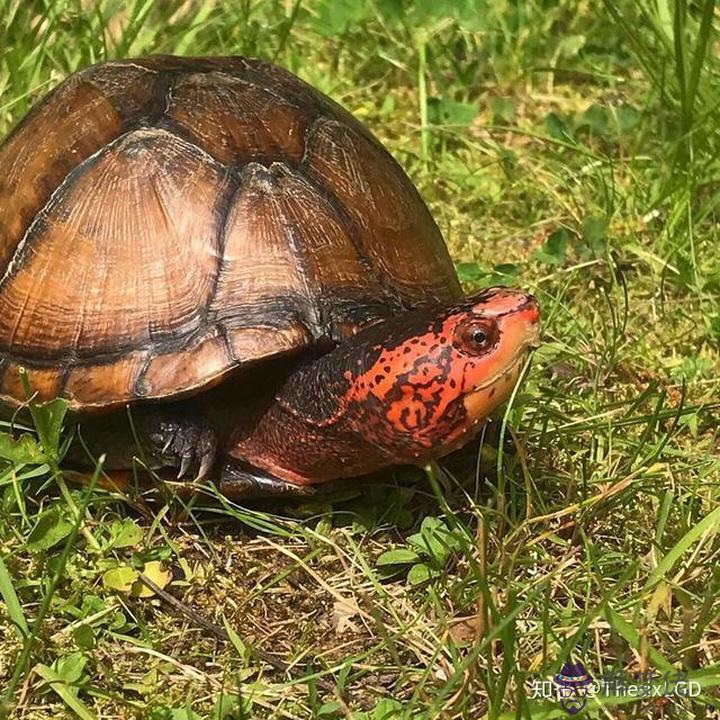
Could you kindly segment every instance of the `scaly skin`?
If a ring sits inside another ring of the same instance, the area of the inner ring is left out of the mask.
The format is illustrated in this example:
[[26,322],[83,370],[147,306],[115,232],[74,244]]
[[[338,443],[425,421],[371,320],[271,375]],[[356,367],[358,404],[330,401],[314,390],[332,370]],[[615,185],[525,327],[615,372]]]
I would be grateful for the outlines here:
[[368,474],[391,464],[421,464],[452,451],[472,438],[492,411],[509,397],[529,351],[539,343],[539,308],[534,297],[515,290],[494,287],[449,308],[434,312],[419,311],[362,331],[327,354],[302,365],[292,373],[278,391],[234,430],[226,448],[227,454],[291,483],[314,484],[334,479]]

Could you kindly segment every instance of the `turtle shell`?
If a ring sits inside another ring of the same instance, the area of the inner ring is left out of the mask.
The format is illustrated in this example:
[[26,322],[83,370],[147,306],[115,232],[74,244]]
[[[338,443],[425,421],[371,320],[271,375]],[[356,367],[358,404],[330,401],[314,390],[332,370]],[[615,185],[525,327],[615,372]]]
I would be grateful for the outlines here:
[[25,401],[19,369],[25,367],[32,388],[42,400],[63,395],[77,411],[192,393],[211,385],[237,366],[301,349],[321,340],[338,342],[359,327],[414,307],[451,301],[460,295],[458,280],[440,232],[412,183],[380,143],[353,117],[334,102],[287,71],[259,60],[240,58],[184,58],[159,56],[97,65],[72,75],[31,111],[0,148],[0,400],[13,405]]

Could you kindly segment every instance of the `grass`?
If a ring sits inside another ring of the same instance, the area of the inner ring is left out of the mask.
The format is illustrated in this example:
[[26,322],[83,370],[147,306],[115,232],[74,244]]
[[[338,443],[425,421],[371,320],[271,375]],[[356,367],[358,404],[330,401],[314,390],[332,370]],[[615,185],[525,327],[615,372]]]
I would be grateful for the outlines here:
[[[717,206],[720,169],[718,15],[713,1],[547,0],[516,2],[378,0],[144,1],[0,0],[0,137],[51,87],[76,68],[104,59],[155,52],[256,54],[290,68],[361,116],[400,160],[431,205],[468,288],[499,281],[532,289],[544,305],[544,343],[511,406],[475,446],[416,477],[388,471],[385,485],[315,503],[244,507],[198,499],[188,507],[69,488],[56,464],[61,443],[59,411],[36,416],[38,435],[0,475],[0,713],[18,717],[267,718],[552,718],[566,715],[556,701],[532,698],[531,681],[547,678],[573,657],[597,676],[615,667],[635,672],[683,670],[703,688],[698,698],[590,701],[585,717],[719,717],[720,475],[720,265]],[[142,572],[215,625],[214,633],[144,589]],[[285,663],[279,671],[259,656]]]

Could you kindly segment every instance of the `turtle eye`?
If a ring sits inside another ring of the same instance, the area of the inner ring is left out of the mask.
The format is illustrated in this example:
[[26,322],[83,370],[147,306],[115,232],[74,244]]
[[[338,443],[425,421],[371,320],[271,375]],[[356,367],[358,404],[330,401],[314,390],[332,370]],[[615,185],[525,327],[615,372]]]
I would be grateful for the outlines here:
[[491,349],[496,344],[499,333],[496,322],[488,319],[474,319],[471,321],[460,324],[457,328],[455,333],[454,344],[463,352],[474,355],[483,354]]

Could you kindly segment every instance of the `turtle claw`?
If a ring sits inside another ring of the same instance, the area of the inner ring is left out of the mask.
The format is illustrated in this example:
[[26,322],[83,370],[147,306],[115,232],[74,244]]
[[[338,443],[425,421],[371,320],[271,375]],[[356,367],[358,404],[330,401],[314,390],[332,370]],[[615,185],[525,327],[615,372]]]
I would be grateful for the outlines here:
[[215,451],[214,448],[212,453],[206,453],[201,459],[196,481],[203,481],[209,477],[215,463]]
[[[187,479],[194,483],[200,483],[208,479],[215,462],[215,448],[210,449],[203,446],[199,446],[191,452],[186,453],[182,455],[177,480],[183,480]],[[197,470],[192,478],[194,468]]]
[[214,466],[218,444],[217,433],[203,418],[184,417],[160,420],[148,435],[151,445],[151,451],[163,464],[179,468],[177,478],[179,480],[192,478],[192,482],[202,482],[207,480]]
[[183,479],[187,476],[192,464],[193,456],[190,454],[184,454],[181,459],[181,463],[180,468],[178,474],[178,480]]

